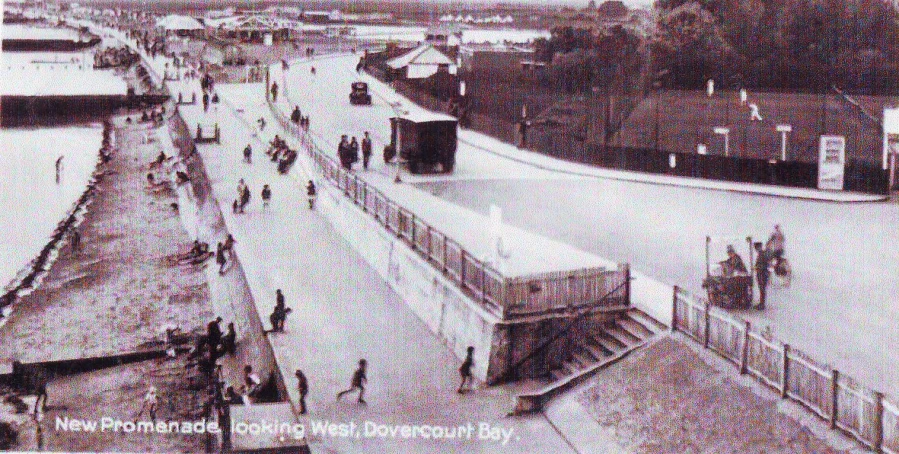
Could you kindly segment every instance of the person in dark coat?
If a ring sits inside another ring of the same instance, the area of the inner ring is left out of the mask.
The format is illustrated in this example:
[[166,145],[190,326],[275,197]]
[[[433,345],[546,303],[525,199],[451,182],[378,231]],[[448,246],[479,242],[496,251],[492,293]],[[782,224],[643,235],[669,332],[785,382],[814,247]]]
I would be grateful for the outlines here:
[[461,378],[461,382],[457,391],[457,392],[461,394],[466,383],[468,384],[468,389],[471,389],[473,379],[472,374],[472,370],[474,363],[473,357],[474,349],[473,345],[472,346],[467,347],[467,355],[459,369],[459,371]]
[[284,332],[284,328],[287,314],[292,310],[287,308],[285,302],[285,298],[281,289],[276,289],[276,304],[270,316],[270,321],[272,325],[272,332]]
[[767,288],[770,276],[769,268],[772,256],[770,252],[764,249],[761,242],[753,243],[758,255],[755,264],[755,269],[756,279],[759,290],[759,304],[755,307],[760,310],[764,310],[766,303]]
[[219,323],[223,320],[220,316],[207,324],[207,342],[209,346],[210,357],[215,358],[217,354],[217,351],[222,339],[222,334]]
[[728,259],[721,262],[722,267],[726,276],[730,276],[736,274],[747,274],[748,272],[744,262],[740,256],[736,252],[732,245],[728,245],[727,248]]
[[261,198],[263,203],[263,207],[264,209],[268,207],[272,194],[270,187],[266,184],[263,188],[261,192]]
[[217,245],[216,258],[216,263],[220,266],[219,273],[222,276],[225,272],[225,267],[227,263],[227,260],[225,256],[225,251],[222,243],[220,241]]
[[231,355],[234,355],[236,347],[236,333],[234,323],[230,322],[227,327],[227,331],[222,337],[222,345],[223,351]]
[[246,144],[248,145],[244,148],[243,153],[244,161],[249,164],[251,163],[252,153],[252,149],[250,144]]
[[359,155],[360,147],[356,137],[353,136],[349,145],[351,163],[355,163],[359,161]]
[[338,145],[338,157],[342,167],[347,170],[350,170],[352,164],[350,143],[349,143],[347,135],[343,135],[339,144]]
[[291,121],[295,124],[299,125],[302,118],[301,112],[299,106],[295,106],[295,107],[291,115]]
[[246,185],[241,194],[241,198],[239,208],[239,213],[244,213],[245,208],[248,204],[250,200],[251,195],[250,190]]
[[313,181],[309,180],[306,187],[307,191],[307,196],[309,204],[309,208],[311,211],[314,207],[314,204],[317,192],[316,187]]
[[300,397],[299,399],[300,407],[300,414],[307,414],[305,399],[308,392],[308,382],[306,377],[300,369],[296,369],[295,375],[298,381],[298,389]]
[[367,171],[370,160],[372,153],[372,142],[368,131],[366,131],[363,138],[361,143],[361,147],[363,159],[363,168]]
[[336,399],[339,401],[343,395],[358,390],[359,392],[358,402],[365,404],[364,396],[365,384],[367,384],[367,378],[366,374],[367,362],[365,359],[360,359],[358,368],[354,373],[351,380],[351,387],[348,389],[338,393]]
[[278,86],[276,82],[272,82],[271,87],[271,92],[272,100],[273,102],[277,102],[278,88]]

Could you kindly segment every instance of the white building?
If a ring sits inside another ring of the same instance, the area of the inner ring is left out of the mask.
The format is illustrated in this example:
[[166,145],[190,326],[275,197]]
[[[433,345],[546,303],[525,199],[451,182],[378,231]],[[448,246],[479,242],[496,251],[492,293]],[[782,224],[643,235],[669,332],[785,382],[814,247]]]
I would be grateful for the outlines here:
[[427,78],[435,74],[441,70],[445,70],[452,74],[457,74],[457,67],[456,63],[433,46],[429,44],[424,44],[409,52],[393,59],[387,61],[387,65],[395,71],[401,74],[407,79],[420,79]]

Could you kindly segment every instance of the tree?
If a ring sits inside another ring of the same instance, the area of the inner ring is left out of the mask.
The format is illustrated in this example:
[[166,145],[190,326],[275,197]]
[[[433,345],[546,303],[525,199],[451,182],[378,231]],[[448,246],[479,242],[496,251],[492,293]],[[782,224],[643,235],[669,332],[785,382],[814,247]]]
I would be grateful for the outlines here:
[[654,64],[653,72],[668,70],[671,75],[667,83],[679,87],[698,89],[703,88],[708,78],[721,79],[733,69],[735,55],[734,50],[723,34],[717,19],[697,2],[691,2],[679,6],[660,15],[656,34],[651,44]]

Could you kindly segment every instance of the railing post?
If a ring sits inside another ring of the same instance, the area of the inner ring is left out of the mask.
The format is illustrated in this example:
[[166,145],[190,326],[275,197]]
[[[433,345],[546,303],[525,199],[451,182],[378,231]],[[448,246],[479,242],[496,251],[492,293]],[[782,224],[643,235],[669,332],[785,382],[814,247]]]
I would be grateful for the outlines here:
[[427,251],[427,257],[429,260],[432,259],[432,245],[433,237],[431,233],[431,227],[428,223],[428,225],[426,225]]
[[444,233],[443,240],[443,264],[442,269],[443,273],[447,273],[448,254],[447,256],[448,249],[447,245],[448,241],[446,236]]
[[677,317],[678,285],[673,286],[672,310],[672,319],[671,328],[672,332],[677,332],[677,325],[678,321]]
[[783,360],[782,376],[781,397],[786,398],[787,397],[789,374],[789,357],[790,345],[785,343],[783,347],[783,351],[782,362]]
[[622,266],[624,273],[624,278],[626,281],[625,287],[625,306],[631,306],[631,272],[629,264],[625,262]]
[[364,212],[368,212],[367,201],[367,196],[368,192],[367,183],[363,182],[362,189],[363,194],[362,199],[363,199],[362,203],[362,207]]
[[883,452],[882,450],[884,433],[883,426],[884,407],[883,402],[884,396],[882,392],[874,391],[874,402],[875,406],[874,415],[874,430],[875,428],[873,444],[875,452]]
[[704,313],[704,348],[709,348],[710,328],[710,303],[707,302],[705,306]]
[[416,242],[416,224],[415,222],[416,218],[414,214],[412,214],[411,219],[411,245],[413,249],[418,249],[418,246]]
[[838,416],[838,391],[839,371],[833,368],[831,378],[831,402],[832,406],[829,420],[830,428],[835,430],[837,426]]
[[749,321],[745,321],[743,341],[740,364],[740,374],[746,374],[748,370],[748,357],[751,325]]
[[460,282],[464,289],[465,285],[465,269],[466,271],[465,262],[465,254],[466,254],[464,250],[460,250],[460,265],[461,263],[460,272]]
[[486,283],[486,266],[484,262],[480,262],[481,272],[481,284],[482,302],[486,303],[487,298]]

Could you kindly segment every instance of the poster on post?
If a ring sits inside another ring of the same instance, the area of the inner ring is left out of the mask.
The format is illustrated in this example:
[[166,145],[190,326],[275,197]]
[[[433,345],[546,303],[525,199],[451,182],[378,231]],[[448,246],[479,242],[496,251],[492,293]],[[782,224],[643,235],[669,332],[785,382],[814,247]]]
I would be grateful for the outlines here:
[[844,186],[845,156],[845,136],[821,136],[819,146],[818,175],[818,189],[833,190],[843,190]]

